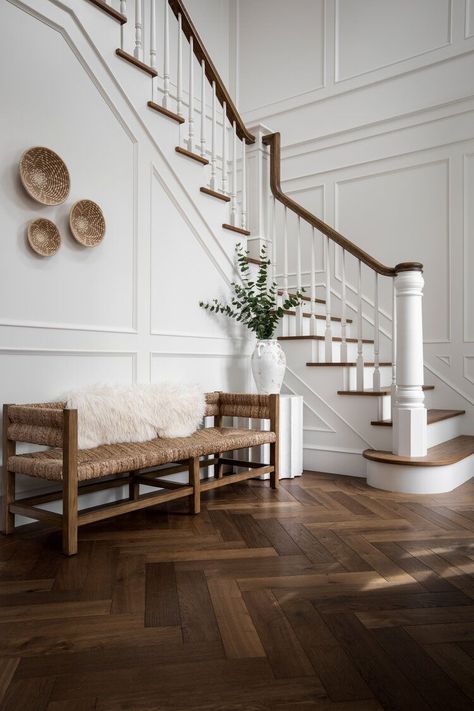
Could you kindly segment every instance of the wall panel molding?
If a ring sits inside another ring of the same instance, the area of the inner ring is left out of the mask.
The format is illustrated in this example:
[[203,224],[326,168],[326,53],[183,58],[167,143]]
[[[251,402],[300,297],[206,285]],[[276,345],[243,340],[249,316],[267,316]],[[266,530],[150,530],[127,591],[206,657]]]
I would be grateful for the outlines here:
[[[376,65],[366,70],[341,77],[339,69],[340,63],[339,50],[341,43],[339,35],[340,29],[341,7],[341,0],[335,0],[335,27],[334,31],[335,37],[335,57],[334,62],[336,69],[335,78],[335,82],[338,83],[365,76],[384,69],[390,68],[420,57],[431,54],[452,44],[453,6],[452,0],[447,0],[447,16],[446,37],[445,41],[424,50],[407,55],[394,60]],[[387,32],[391,30],[391,28],[386,27]],[[414,10],[413,4],[410,11]],[[397,11],[401,11],[400,6]],[[360,5],[358,9],[360,12]]]

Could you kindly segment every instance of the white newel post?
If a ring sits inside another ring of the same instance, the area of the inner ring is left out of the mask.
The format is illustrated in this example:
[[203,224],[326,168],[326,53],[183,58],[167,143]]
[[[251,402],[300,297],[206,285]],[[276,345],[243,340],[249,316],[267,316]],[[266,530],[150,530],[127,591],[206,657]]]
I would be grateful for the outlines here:
[[272,231],[268,223],[270,211],[269,206],[270,193],[269,178],[269,156],[267,147],[262,142],[262,136],[272,133],[271,129],[262,124],[257,124],[248,127],[250,133],[254,135],[256,139],[254,144],[248,144],[246,148],[247,200],[247,229],[251,232],[251,236],[248,240],[248,247],[251,257],[258,257],[262,244],[267,245],[269,255],[273,254],[271,250]]
[[422,319],[422,297],[424,281],[421,269],[414,266],[401,264],[396,267],[395,288],[396,316],[396,388],[393,405],[393,453],[402,456],[416,457],[425,456],[427,452],[427,412],[425,407],[423,387],[424,373]]

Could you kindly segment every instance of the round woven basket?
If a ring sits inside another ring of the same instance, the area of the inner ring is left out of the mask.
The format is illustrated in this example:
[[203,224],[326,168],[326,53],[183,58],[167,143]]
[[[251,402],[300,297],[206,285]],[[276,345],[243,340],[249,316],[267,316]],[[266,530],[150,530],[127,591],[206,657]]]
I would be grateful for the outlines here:
[[68,196],[70,188],[70,177],[67,167],[60,157],[53,150],[43,147],[33,147],[23,153],[19,165],[21,181],[28,194],[34,199],[42,204],[49,205],[57,205],[63,203]]
[[61,238],[57,226],[51,221],[44,218],[40,218],[30,222],[28,226],[27,233],[28,241],[32,249],[38,254],[42,256],[52,256],[58,251],[61,244]]
[[80,200],[73,205],[70,212],[69,220],[72,233],[75,239],[84,246],[91,247],[97,246],[103,239],[106,227],[104,216],[101,209],[97,204],[90,200]]

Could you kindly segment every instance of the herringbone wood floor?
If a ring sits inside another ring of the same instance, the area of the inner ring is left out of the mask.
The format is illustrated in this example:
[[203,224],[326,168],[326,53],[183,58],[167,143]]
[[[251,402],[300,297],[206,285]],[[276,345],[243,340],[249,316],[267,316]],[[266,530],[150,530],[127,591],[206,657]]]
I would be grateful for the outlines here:
[[60,554],[59,534],[35,524],[12,537],[0,539],[0,688],[1,708],[17,711],[152,709],[246,710],[275,709],[373,711],[377,709],[461,711],[474,708],[474,484],[468,483],[451,494],[432,496],[397,495],[368,488],[362,480],[307,472],[301,479],[284,482],[276,493],[263,482],[250,482],[206,494],[201,516],[188,516],[183,502],[111,520],[81,529],[79,556],[67,560]]

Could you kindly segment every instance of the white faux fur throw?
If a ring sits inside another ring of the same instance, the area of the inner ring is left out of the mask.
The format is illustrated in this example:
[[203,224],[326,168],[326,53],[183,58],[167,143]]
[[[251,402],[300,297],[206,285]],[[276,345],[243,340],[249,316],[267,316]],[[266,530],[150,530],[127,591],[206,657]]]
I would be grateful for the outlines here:
[[205,411],[205,395],[196,386],[169,383],[150,385],[101,385],[86,389],[70,392],[65,398],[68,408],[78,410],[78,443],[80,449],[88,449],[104,444],[111,444],[123,442],[143,442],[159,437],[181,437],[191,435],[201,424]]

